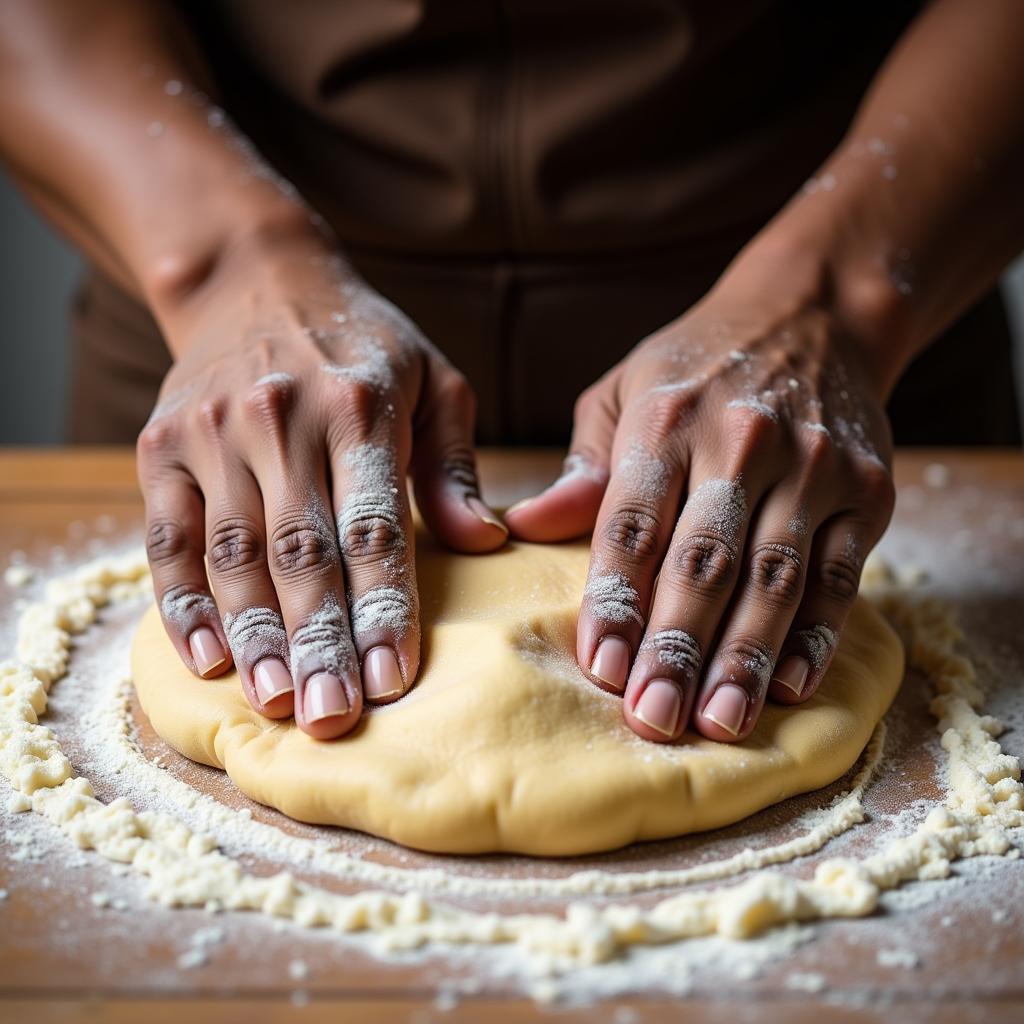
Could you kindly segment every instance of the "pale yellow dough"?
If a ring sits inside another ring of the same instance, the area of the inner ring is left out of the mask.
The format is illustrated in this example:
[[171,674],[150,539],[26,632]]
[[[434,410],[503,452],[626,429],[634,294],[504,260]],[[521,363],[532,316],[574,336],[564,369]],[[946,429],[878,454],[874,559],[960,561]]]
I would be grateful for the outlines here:
[[689,733],[674,747],[639,740],[621,720],[621,700],[596,688],[580,672],[573,659],[575,622],[588,562],[587,543],[552,546],[516,544],[486,558],[452,554],[420,535],[417,556],[424,640],[422,670],[414,690],[394,705],[370,711],[354,733],[336,742],[316,742],[288,723],[267,721],[250,708],[234,672],[217,680],[196,679],[179,663],[154,607],[144,616],[133,646],[133,675],[142,706],[159,735],[191,759],[224,769],[244,793],[301,821],[348,826],[424,850],[454,853],[509,851],[538,855],[578,855],[723,826],[792,795],[824,786],[851,768],[898,689],[903,673],[903,650],[891,627],[860,598],[851,613],[832,667],[817,695],[797,710],[767,704],[753,735],[741,745],[718,744]]

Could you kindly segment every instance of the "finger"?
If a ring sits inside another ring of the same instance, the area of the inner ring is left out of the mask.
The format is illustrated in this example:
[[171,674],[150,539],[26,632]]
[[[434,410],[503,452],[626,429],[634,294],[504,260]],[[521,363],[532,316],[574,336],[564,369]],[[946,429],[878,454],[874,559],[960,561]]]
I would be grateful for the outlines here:
[[247,699],[256,710],[270,718],[282,718],[293,714],[294,685],[288,667],[288,643],[275,588],[267,566],[265,524],[262,495],[250,470],[237,456],[214,444],[209,462],[200,469],[200,481],[206,501],[206,548],[211,583],[223,620],[224,630]]
[[362,670],[364,699],[376,703],[395,701],[410,687],[418,671],[420,638],[412,518],[404,480],[409,448],[409,429],[396,429],[384,440],[365,440],[331,454],[333,476],[332,489],[339,547],[349,591],[352,634]]
[[481,498],[473,444],[475,401],[465,378],[449,367],[432,367],[424,386],[423,406],[425,414],[417,426],[412,472],[417,503],[426,525],[437,538],[457,550],[474,553],[494,550],[505,542],[509,531],[500,518]]
[[772,699],[784,704],[802,703],[811,697],[819,687],[831,663],[843,628],[857,595],[864,559],[881,535],[891,512],[891,482],[879,481],[876,499],[864,512],[835,516],[820,527],[814,537],[805,592],[782,650],[769,690]]
[[608,388],[592,388],[582,394],[575,406],[573,438],[559,478],[540,494],[519,502],[507,510],[505,518],[512,535],[525,540],[539,542],[566,540],[587,534],[593,527],[610,478],[609,467],[615,431],[616,413],[610,403]]
[[203,502],[195,482],[189,474],[166,458],[169,447],[166,431],[149,426],[140,435],[138,459],[140,478],[145,499],[146,547],[159,609],[166,632],[182,661],[196,676],[211,677],[222,674],[230,668],[230,654],[218,611],[210,591],[204,561],[204,519]]
[[269,386],[256,384],[246,400],[246,411],[252,418],[260,443],[251,446],[250,457],[264,503],[269,568],[288,638],[290,675],[295,687],[294,712],[297,724],[306,733],[320,740],[334,739],[353,729],[362,713],[362,691],[345,599],[341,562],[328,498],[327,457],[322,441],[311,442],[309,433],[292,425],[295,396],[293,385],[279,383]]
[[739,481],[712,477],[695,480],[662,564],[646,630],[629,678],[624,701],[624,717],[635,732],[647,739],[662,742],[678,739],[687,726],[699,684],[705,653],[710,650],[739,575],[739,558],[749,521],[747,493]]
[[599,512],[592,542],[590,564],[577,627],[577,658],[582,669],[601,687],[620,694],[624,691],[632,660],[642,637],[656,574],[676,521],[685,473],[682,451],[674,439],[677,422],[676,412],[652,401],[637,402],[623,420],[613,454],[616,464]]
[[751,527],[733,605],[725,617],[713,659],[708,668],[696,705],[695,726],[706,737],[724,742],[744,738],[752,730],[763,706],[773,669],[803,593],[810,542],[806,529],[795,530],[794,508],[800,507],[792,492],[780,487],[770,493]]

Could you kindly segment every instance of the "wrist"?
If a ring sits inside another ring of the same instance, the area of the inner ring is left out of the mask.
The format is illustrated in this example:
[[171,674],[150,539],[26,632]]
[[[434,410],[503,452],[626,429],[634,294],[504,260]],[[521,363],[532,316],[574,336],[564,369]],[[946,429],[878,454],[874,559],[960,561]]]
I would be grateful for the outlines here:
[[866,254],[855,234],[845,231],[843,225],[787,208],[740,253],[716,287],[734,295],[738,287],[747,293],[758,292],[764,301],[780,310],[781,315],[798,315],[801,310],[823,314],[858,351],[876,394],[885,400],[916,351],[906,268],[900,266],[899,252]]

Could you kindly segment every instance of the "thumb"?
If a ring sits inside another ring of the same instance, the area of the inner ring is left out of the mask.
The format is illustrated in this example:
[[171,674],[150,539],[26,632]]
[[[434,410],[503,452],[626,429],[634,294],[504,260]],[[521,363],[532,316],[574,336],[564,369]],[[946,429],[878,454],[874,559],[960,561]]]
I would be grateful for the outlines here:
[[505,542],[509,531],[498,516],[481,500],[473,443],[475,399],[465,378],[451,367],[444,367],[428,378],[422,400],[422,415],[414,426],[413,456],[410,465],[417,505],[428,528],[438,540],[459,551],[479,553],[495,550]]
[[609,478],[610,459],[617,418],[610,399],[613,390],[598,384],[583,393],[575,405],[572,441],[559,478],[538,495],[515,504],[507,511],[505,519],[514,537],[529,541],[544,542],[563,541],[584,535],[592,530]]

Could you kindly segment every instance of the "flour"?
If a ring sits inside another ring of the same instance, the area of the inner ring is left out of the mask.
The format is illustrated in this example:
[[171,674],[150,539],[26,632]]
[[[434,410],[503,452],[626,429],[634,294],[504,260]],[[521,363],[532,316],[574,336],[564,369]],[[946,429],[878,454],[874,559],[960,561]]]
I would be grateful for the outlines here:
[[[165,905],[257,910],[307,926],[376,935],[379,950],[394,956],[415,948],[464,945],[478,951],[492,943],[515,946],[544,978],[581,977],[580,966],[603,964],[601,977],[611,978],[643,945],[718,935],[747,938],[783,922],[869,913],[884,890],[913,879],[944,878],[954,858],[1014,854],[1007,831],[1024,826],[1024,799],[1017,761],[999,749],[999,723],[980,712],[982,697],[971,663],[958,648],[962,640],[948,606],[934,601],[911,604],[897,592],[883,598],[887,608],[910,636],[910,662],[928,673],[936,688],[932,708],[939,722],[950,787],[943,804],[932,809],[919,826],[864,859],[845,858],[823,861],[810,881],[759,870],[814,851],[864,817],[861,796],[880,759],[886,726],[880,723],[852,789],[821,812],[817,826],[787,842],[681,870],[616,874],[599,870],[558,878],[473,878],[440,870],[420,872],[335,856],[351,878],[416,887],[402,894],[366,890],[347,897],[308,885],[283,872],[268,877],[250,875],[215,843],[164,812],[136,811],[128,800],[99,801],[86,778],[76,777],[56,735],[38,722],[48,709],[47,689],[66,669],[71,633],[84,631],[114,593],[127,600],[146,586],[144,559],[97,562],[47,588],[47,600],[26,606],[19,623],[18,660],[0,667],[0,771],[31,801],[33,809],[77,843],[148,877],[147,894]],[[562,896],[642,891],[728,878],[750,868],[761,872],[730,888],[679,893],[649,906],[572,904],[564,917],[547,913],[481,913],[427,900],[426,891],[475,892],[493,897],[533,891]],[[122,759],[125,778],[137,777],[140,799],[177,789],[214,824],[240,835],[249,829],[277,830],[249,821],[148,764],[131,742],[124,703],[103,709],[111,725],[109,741]],[[316,849],[291,837],[280,837],[280,850]],[[549,979],[537,993],[554,996],[570,987]],[[311,864],[312,852],[291,862]],[[127,690],[119,682],[115,689],[126,702]]]
[[288,388],[296,383],[296,378],[290,373],[277,371],[266,374],[257,379],[254,383],[254,387]]
[[349,676],[355,671],[357,660],[347,615],[336,594],[328,592],[315,612],[293,632],[290,645],[290,666],[293,679],[301,680],[318,671],[327,671],[339,678]]
[[171,623],[183,632],[200,619],[218,614],[215,602],[210,595],[192,591],[177,592],[172,589],[165,595],[160,604],[162,616],[166,621]]
[[417,617],[418,609],[414,594],[407,589],[402,589],[392,586],[383,585],[371,589],[357,598],[353,603],[351,612],[353,631],[358,638],[383,630],[391,633],[398,639],[404,637]]
[[645,636],[641,646],[641,651],[652,651],[656,652],[659,663],[686,675],[696,678],[699,674],[702,658],[699,644],[690,634],[678,629],[667,629]]
[[735,399],[727,403],[726,409],[746,409],[773,421],[778,422],[779,416],[777,410],[762,400],[754,397],[747,397],[739,399]]
[[372,541],[375,531],[400,548],[404,549],[404,537],[398,475],[395,452],[390,446],[364,443],[346,452],[343,458],[343,466],[346,474],[342,481],[344,492],[335,520],[339,545],[343,555],[349,550],[367,540]]
[[607,574],[592,576],[585,588],[584,597],[590,600],[590,609],[595,618],[618,623],[631,621],[643,627],[645,621],[640,609],[638,592],[621,572],[612,572]]
[[692,528],[712,533],[731,543],[736,543],[746,519],[747,513],[746,494],[739,480],[732,481],[719,478],[711,478],[701,483],[688,497],[683,516],[692,517]]
[[251,664],[268,655],[277,657],[284,661],[288,660],[288,640],[282,617],[276,610],[265,607],[252,607],[237,613],[228,613],[223,616],[223,624],[228,642],[236,662],[247,661]]
[[618,461],[615,472],[621,486],[633,497],[642,499],[649,503],[657,503],[667,492],[671,477],[670,465],[635,443]]
[[819,623],[810,628],[794,631],[792,638],[796,646],[797,651],[806,657],[813,670],[821,670],[827,665],[838,642],[838,637],[834,630],[824,623]]
[[4,572],[3,578],[6,585],[13,588],[20,588],[25,586],[33,581],[35,574],[33,569],[29,566],[24,564],[16,563],[8,566]]

